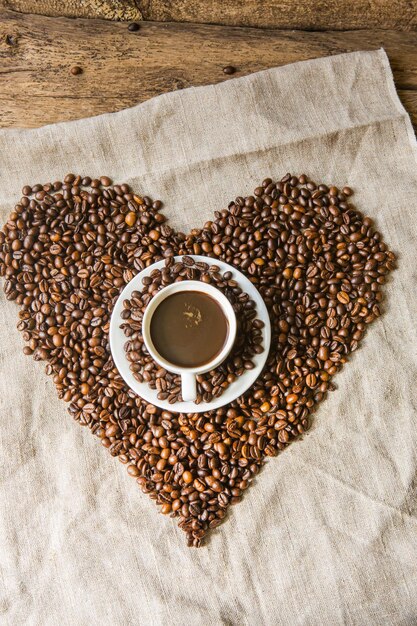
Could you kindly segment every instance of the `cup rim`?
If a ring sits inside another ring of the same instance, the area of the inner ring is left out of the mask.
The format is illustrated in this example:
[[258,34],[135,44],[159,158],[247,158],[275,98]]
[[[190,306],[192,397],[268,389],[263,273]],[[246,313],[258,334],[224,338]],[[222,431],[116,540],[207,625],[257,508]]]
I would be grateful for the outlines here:
[[[152,297],[145,310],[142,322],[142,337],[145,345],[152,358],[167,371],[180,374],[187,373],[201,374],[216,368],[226,359],[232,348],[236,337],[237,325],[236,315],[231,304],[224,294],[217,288],[213,285],[205,283],[201,281],[189,280],[175,282],[170,284],[160,290]],[[220,353],[210,361],[198,367],[183,367],[169,361],[162,357],[156,349],[152,341],[150,330],[150,322],[155,311],[161,302],[174,293],[179,291],[197,291],[204,293],[213,297],[222,309],[228,322],[228,336]]]

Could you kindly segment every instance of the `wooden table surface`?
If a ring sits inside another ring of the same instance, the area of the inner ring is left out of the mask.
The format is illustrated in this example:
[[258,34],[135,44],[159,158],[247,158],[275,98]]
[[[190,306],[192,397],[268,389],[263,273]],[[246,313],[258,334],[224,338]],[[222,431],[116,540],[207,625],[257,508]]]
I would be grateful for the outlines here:
[[[415,30],[400,31],[388,28],[378,29],[315,31],[167,22],[141,22],[138,32],[129,32],[126,23],[95,19],[53,17],[21,13],[0,7],[0,127],[34,127],[58,121],[69,120],[125,108],[167,91],[198,85],[213,83],[229,79],[221,69],[227,65],[237,66],[236,76],[297,61],[355,50],[385,48],[390,58],[399,95],[417,127],[417,34]],[[76,65],[84,69],[81,75],[72,75],[70,69]],[[416,27],[410,16],[407,24]]]

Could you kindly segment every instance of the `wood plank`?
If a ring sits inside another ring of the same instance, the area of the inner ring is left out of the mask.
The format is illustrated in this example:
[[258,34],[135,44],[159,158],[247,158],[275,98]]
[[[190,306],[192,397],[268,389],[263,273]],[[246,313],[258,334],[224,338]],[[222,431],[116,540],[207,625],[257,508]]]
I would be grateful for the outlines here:
[[[49,18],[4,12],[0,25],[0,125],[29,127],[122,109],[172,89],[218,82],[229,79],[221,70],[225,65],[232,64],[238,68],[236,76],[301,60],[355,50],[385,47],[391,60],[397,88],[417,125],[417,33],[399,33],[391,31],[361,31],[316,33],[213,26],[205,25],[144,23],[139,33],[128,33],[124,24],[97,20],[69,20],[62,18]],[[78,65],[84,69],[83,75],[70,75],[70,67]]]
[[98,18],[112,20],[119,20],[136,21],[142,19],[142,14],[135,0],[0,0],[0,7],[28,14],[33,13],[48,16],[80,17],[87,18]]
[[144,19],[151,21],[207,23],[225,25],[261,27],[266,28],[320,30],[382,29],[417,30],[417,0],[334,0],[330,2],[323,0],[305,0],[301,3],[290,0],[210,0],[183,0],[179,1],[165,0],[3,0],[8,8],[26,13],[34,13],[52,16],[60,16],[136,20],[140,20],[143,13]]
[[417,30],[417,0],[321,0],[305,0],[298,2],[291,0],[207,0],[182,0],[178,2],[167,0],[136,0],[145,20],[205,23],[239,26],[288,29],[322,30],[383,29]]

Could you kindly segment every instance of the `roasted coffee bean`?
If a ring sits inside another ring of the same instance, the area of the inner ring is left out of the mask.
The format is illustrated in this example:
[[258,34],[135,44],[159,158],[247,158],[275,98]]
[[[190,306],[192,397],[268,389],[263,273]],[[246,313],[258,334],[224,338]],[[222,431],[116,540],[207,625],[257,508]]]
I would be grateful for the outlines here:
[[235,73],[236,71],[236,67],[230,65],[223,67],[223,73],[227,75],[230,75]]
[[[119,458],[144,492],[157,502],[163,513],[177,517],[190,545],[198,548],[204,536],[223,521],[229,505],[237,503],[267,458],[275,456],[310,427],[310,414],[333,387],[332,379],[359,345],[368,325],[381,314],[381,289],[396,261],[372,223],[348,203],[353,190],[313,183],[303,174],[297,177],[287,173],[278,183],[267,177],[251,196],[236,198],[209,221],[185,235],[171,230],[161,212],[161,203],[133,192],[126,184],[111,186],[110,178],[81,177],[71,172],[60,182],[23,186],[23,194],[0,234],[0,271],[7,300],[15,300],[20,307],[18,327],[26,344],[24,353],[46,362],[45,372],[52,376],[59,396],[67,402],[69,414],[79,423],[89,427],[112,456]],[[174,409],[180,393],[180,378],[159,369],[149,360],[143,367],[143,343],[140,333],[143,308],[158,288],[188,275],[217,285],[239,309],[240,328],[233,354],[220,368],[199,380],[209,383],[199,393],[214,396],[236,380],[262,344],[262,326],[248,297],[239,291],[232,272],[217,272],[215,258],[245,272],[264,298],[271,319],[272,343],[266,366],[253,387],[230,405],[200,414],[181,414],[162,410],[141,400],[123,383],[109,353],[108,336],[111,311],[124,285],[138,272],[156,261],[165,260],[166,267],[144,281],[144,292],[133,293],[122,317],[133,372],[172,400]],[[206,264],[193,264],[187,257],[195,253],[211,257]],[[183,262],[175,263],[173,256],[182,255]]]
[[135,32],[139,30],[140,29],[140,25],[138,24],[139,23],[133,22],[128,25],[128,30],[131,32]]
[[70,70],[71,74],[75,76],[75,75],[79,75],[83,73],[83,69],[79,66],[72,66]]

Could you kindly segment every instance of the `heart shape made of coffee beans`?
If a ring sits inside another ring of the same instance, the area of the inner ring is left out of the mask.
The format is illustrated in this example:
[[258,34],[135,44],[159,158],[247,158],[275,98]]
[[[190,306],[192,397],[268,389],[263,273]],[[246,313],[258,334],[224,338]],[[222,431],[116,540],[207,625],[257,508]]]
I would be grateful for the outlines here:
[[[268,178],[249,197],[238,197],[210,221],[186,235],[171,229],[161,211],[162,203],[138,196],[126,185],[113,185],[106,176],[99,180],[68,174],[62,182],[24,187],[22,196],[0,234],[0,274],[5,277],[5,297],[20,304],[18,327],[27,343],[24,353],[46,362],[46,373],[52,376],[60,398],[69,403],[69,412],[78,423],[87,425],[114,457],[118,457],[141,487],[160,507],[161,512],[178,518],[190,546],[199,546],[203,537],[224,520],[228,506],[238,502],[267,457],[274,456],[308,428],[310,415],[333,386],[331,379],[357,347],[368,324],[380,315],[381,288],[396,259],[372,224],[349,203],[350,188],[339,189],[288,174],[277,184]],[[224,261],[242,270],[256,286],[267,304],[273,332],[268,362],[256,383],[245,395],[224,408],[198,414],[176,414],[147,404],[127,387],[115,367],[110,354],[108,337],[110,313],[121,290],[138,272],[156,261],[186,254],[201,254]]]

